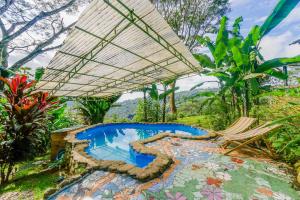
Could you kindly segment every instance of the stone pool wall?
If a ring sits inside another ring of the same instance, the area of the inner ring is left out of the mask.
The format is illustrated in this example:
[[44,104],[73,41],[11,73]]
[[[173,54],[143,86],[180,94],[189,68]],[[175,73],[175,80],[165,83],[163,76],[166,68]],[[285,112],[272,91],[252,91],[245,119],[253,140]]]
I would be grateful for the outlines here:
[[[119,173],[126,174],[140,181],[145,182],[151,180],[160,176],[172,165],[173,161],[171,157],[153,148],[145,146],[147,144],[167,137],[196,140],[208,140],[216,137],[217,133],[211,132],[202,136],[194,136],[182,134],[161,133],[144,140],[135,141],[131,143],[132,148],[138,153],[147,154],[155,156],[154,160],[144,168],[140,168],[122,161],[112,160],[97,160],[85,152],[85,148],[88,147],[89,140],[79,140],[75,138],[77,134],[90,128],[100,126],[103,124],[98,124],[88,127],[79,127],[65,131],[59,131],[59,133],[54,133],[53,138],[56,143],[53,147],[53,154],[57,153],[64,145],[65,153],[65,158],[67,171],[69,172],[70,177],[64,181],[55,188],[50,190],[45,193],[45,198],[48,196],[61,189],[65,186],[80,179],[84,176],[96,170],[102,170]],[[83,174],[73,176],[75,169],[78,164],[86,164],[86,172]]]
[[69,133],[66,138],[67,144],[69,147],[69,156],[67,160],[70,172],[72,174],[72,165],[77,162],[80,163],[86,163],[90,167],[97,167],[98,169],[105,170],[112,172],[123,173],[130,175],[132,177],[141,181],[148,181],[161,175],[173,162],[172,158],[154,149],[145,146],[145,144],[159,140],[165,137],[171,137],[187,139],[200,140],[207,140],[213,138],[217,136],[216,134],[211,132],[206,135],[200,136],[193,136],[181,134],[176,134],[162,133],[146,139],[137,141],[131,143],[132,148],[139,153],[151,155],[155,156],[155,159],[148,165],[144,168],[140,168],[122,161],[112,160],[97,160],[85,152],[85,148],[88,147],[89,141],[87,140],[77,140],[76,137],[77,133],[79,133],[83,131],[97,126],[101,126],[101,124],[97,124],[92,126],[81,129],[76,130]]

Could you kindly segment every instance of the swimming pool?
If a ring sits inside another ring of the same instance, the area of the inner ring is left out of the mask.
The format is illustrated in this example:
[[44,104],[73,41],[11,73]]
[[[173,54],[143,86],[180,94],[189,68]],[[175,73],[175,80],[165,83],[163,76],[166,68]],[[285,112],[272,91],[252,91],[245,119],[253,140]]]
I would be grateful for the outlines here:
[[85,150],[87,153],[96,159],[101,160],[120,160],[125,162],[142,168],[148,165],[155,157],[151,155],[141,154],[135,151],[131,148],[130,143],[139,140],[148,138],[153,136],[159,133],[165,132],[177,134],[186,134],[190,135],[197,136],[203,135],[207,133],[206,131],[189,126],[177,124],[150,124],[128,123],[118,123],[116,124],[105,124],[94,127],[86,130],[77,134],[76,138],[80,140],[90,140],[89,146]]

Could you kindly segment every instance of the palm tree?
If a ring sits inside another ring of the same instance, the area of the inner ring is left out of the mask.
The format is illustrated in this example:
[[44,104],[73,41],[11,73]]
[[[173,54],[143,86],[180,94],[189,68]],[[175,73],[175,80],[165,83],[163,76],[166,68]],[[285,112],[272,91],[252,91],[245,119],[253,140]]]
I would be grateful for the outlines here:
[[[162,108],[162,122],[165,122],[166,110],[167,97],[170,95],[170,101],[170,105],[173,106],[173,110],[174,112],[174,107],[176,111],[175,100],[176,99],[171,100],[172,97],[173,98],[175,98],[174,94],[176,93],[174,92],[180,88],[176,87],[175,86],[176,79],[172,79],[170,80],[161,82],[163,86],[164,91],[163,92],[160,97],[163,101]],[[168,86],[171,86],[170,90],[169,88],[168,90]],[[175,105],[171,105],[171,102],[172,100],[172,103]]]
[[155,120],[158,121],[159,121],[160,102],[162,100],[163,100],[162,111],[162,122],[165,122],[166,106],[166,101],[168,96],[174,91],[179,89],[180,88],[176,87],[173,89],[168,89],[167,87],[170,82],[169,81],[163,82],[164,91],[160,94],[156,84],[152,84],[152,86],[149,90],[149,95],[156,103],[156,108]]
[[77,100],[77,108],[83,117],[86,124],[90,125],[99,123],[103,123],[104,117],[107,112],[119,98],[121,96],[119,95],[115,96],[113,96],[106,98],[96,98],[92,97],[85,99],[81,99]]
[[[170,111],[175,117],[176,119],[177,117],[177,110],[175,102],[175,90],[170,94],[169,100],[170,106]],[[176,79],[173,79],[173,81],[174,82],[170,83],[170,87],[171,89],[175,89],[176,88]]]

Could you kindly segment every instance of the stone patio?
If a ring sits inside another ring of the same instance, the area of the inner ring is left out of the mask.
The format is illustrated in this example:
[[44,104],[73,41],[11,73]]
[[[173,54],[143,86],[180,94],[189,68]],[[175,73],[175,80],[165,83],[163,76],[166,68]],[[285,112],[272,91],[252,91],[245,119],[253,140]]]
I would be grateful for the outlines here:
[[255,199],[269,200],[273,199],[278,200],[295,200],[300,199],[300,192],[293,188],[292,183],[294,178],[291,174],[291,170],[287,165],[263,158],[254,158],[240,152],[227,156],[222,155],[223,149],[218,148],[217,144],[207,141],[188,140],[176,138],[165,138],[147,145],[173,157],[174,163],[162,176],[146,183],[142,183],[126,175],[122,175],[103,171],[96,171],[86,177],[78,182],[64,189],[50,198],[52,200],[71,200],[110,199],[125,200],[129,199],[136,200],[149,199],[165,200],[191,200],[198,199],[219,200],[223,199],[234,200]]

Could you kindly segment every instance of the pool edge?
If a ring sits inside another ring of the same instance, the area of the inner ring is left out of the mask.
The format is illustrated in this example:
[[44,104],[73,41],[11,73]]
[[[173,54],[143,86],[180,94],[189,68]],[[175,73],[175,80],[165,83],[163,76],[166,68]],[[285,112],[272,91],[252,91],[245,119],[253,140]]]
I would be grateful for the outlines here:
[[115,173],[126,174],[142,182],[149,181],[162,175],[173,163],[173,159],[169,156],[157,150],[150,147],[144,146],[147,144],[168,137],[195,140],[207,140],[215,138],[217,135],[215,132],[206,130],[202,128],[194,126],[187,125],[180,123],[133,123],[136,124],[175,124],[189,126],[194,128],[201,129],[207,131],[206,135],[197,136],[193,136],[185,134],[181,134],[161,133],[158,134],[143,140],[138,140],[130,143],[133,149],[139,153],[151,155],[155,156],[155,159],[144,168],[141,168],[127,163],[123,161],[115,160],[98,160],[89,155],[85,152],[85,148],[88,147],[90,140],[78,140],[76,137],[77,134],[86,130],[92,128],[103,125],[115,124],[117,123],[102,123],[90,126],[77,129],[73,131],[70,131],[64,139],[66,142],[66,153],[65,157],[67,170],[72,174],[74,169],[73,168],[74,163],[83,163],[87,164],[87,172],[81,175],[77,176],[75,180],[71,179],[73,178],[64,181],[54,190],[49,191],[46,196],[51,196],[55,193],[60,190],[68,184],[70,184],[74,181],[83,176],[96,170],[102,170],[111,172]]

